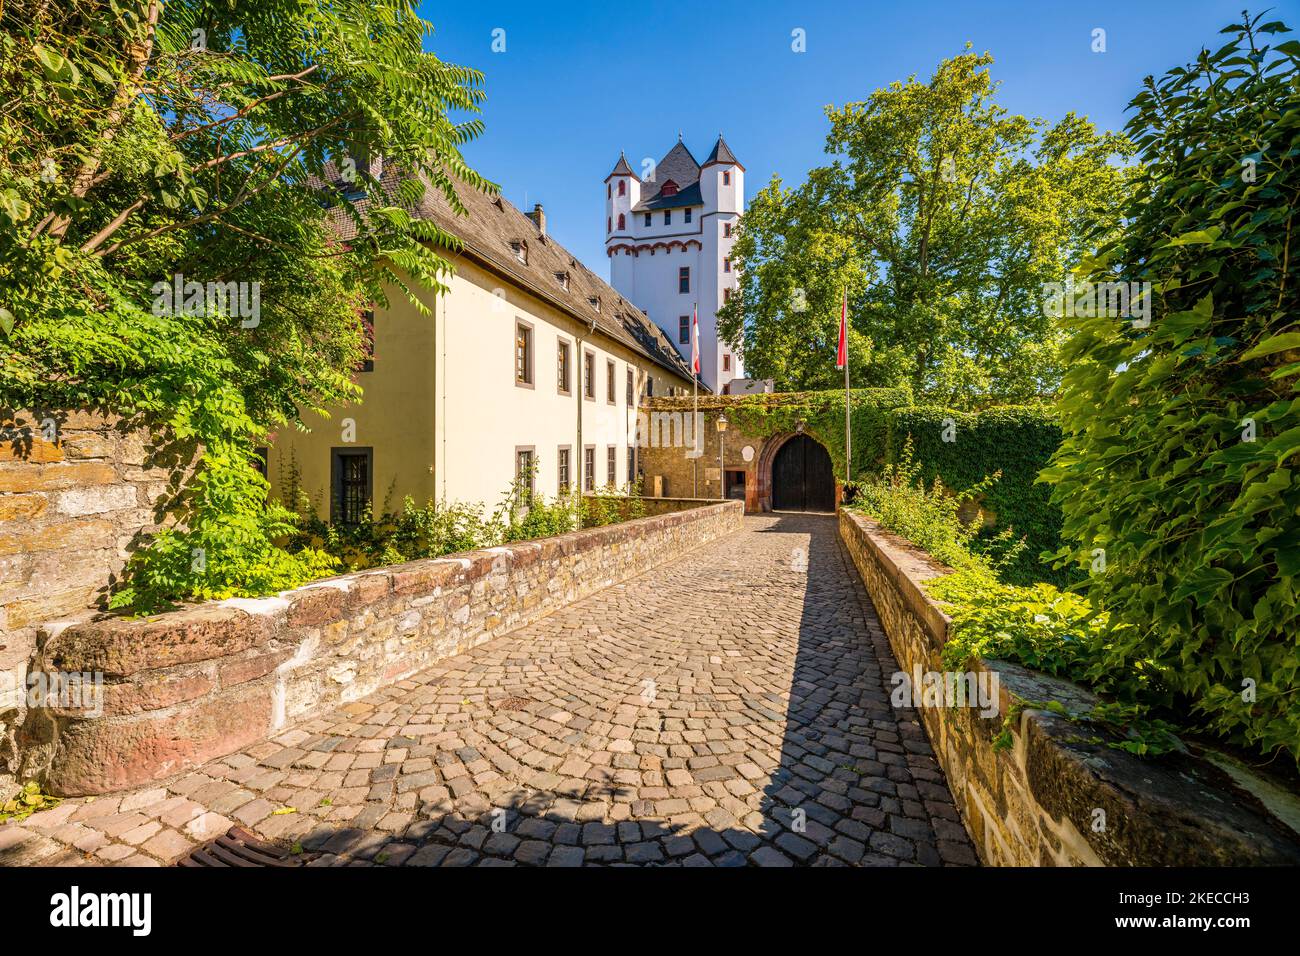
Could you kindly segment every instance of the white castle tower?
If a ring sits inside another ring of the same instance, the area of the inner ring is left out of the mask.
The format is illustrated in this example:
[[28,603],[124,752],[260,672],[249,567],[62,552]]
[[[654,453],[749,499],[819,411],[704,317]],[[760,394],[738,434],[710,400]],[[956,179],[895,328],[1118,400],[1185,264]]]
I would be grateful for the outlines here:
[[720,135],[704,164],[698,163],[680,139],[656,165],[647,159],[639,177],[623,155],[606,179],[607,253],[611,258],[611,285],[658,324],[689,363],[691,353],[690,324],[693,308],[698,307],[702,383],[718,394],[728,390],[731,380],[745,377],[736,353],[718,338],[716,312],[738,288],[738,278],[730,256],[744,200],[744,170]]

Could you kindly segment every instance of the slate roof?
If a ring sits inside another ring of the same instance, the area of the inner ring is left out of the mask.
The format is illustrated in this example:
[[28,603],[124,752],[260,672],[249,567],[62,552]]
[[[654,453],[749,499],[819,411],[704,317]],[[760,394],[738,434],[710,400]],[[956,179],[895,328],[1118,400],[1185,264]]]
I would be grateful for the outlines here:
[[667,209],[703,205],[700,182],[696,181],[689,186],[670,196],[664,196],[660,195],[650,200],[640,202],[633,208],[633,212],[644,212],[661,209]]
[[[643,181],[641,200],[632,210],[637,211],[700,204],[698,183],[700,166],[683,143],[679,140],[655,167],[653,181],[647,180]],[[663,185],[671,179],[678,187],[678,195],[663,198],[659,194]],[[681,200],[690,186],[695,186],[695,201],[690,203]]]
[[715,163],[732,164],[744,169],[729,148],[720,134],[719,137],[712,151],[703,165],[707,166]]
[[611,172],[606,178],[606,180],[617,175],[628,175],[639,180],[627,162],[624,153],[621,153],[619,161]]
[[[694,158],[687,147],[680,140],[655,167],[655,179],[643,181],[641,199],[633,208],[632,212],[639,212],[702,205],[703,201],[699,180],[702,167]],[[704,165],[716,163],[731,164],[743,168],[720,135]],[[670,180],[677,184],[678,192],[674,195],[666,196],[661,195],[662,186]],[[626,165],[621,157],[620,163]]]
[[[456,192],[469,215],[457,216],[440,191],[426,186],[422,200],[408,212],[420,219],[429,220],[461,241],[463,254],[584,324],[595,324],[596,330],[690,383],[693,377],[690,368],[661,328],[551,237],[541,235],[533,220],[504,199],[460,184]],[[355,236],[355,225],[339,204],[331,208],[329,218],[343,240]],[[387,165],[379,181],[387,194],[393,195],[402,179],[398,171]],[[519,261],[511,247],[513,242],[525,242],[527,263]],[[370,203],[368,199],[353,200],[353,205],[363,216]],[[328,169],[326,178],[336,190],[341,186]],[[567,290],[556,276],[567,275]],[[599,310],[590,302],[594,298],[600,302]]]

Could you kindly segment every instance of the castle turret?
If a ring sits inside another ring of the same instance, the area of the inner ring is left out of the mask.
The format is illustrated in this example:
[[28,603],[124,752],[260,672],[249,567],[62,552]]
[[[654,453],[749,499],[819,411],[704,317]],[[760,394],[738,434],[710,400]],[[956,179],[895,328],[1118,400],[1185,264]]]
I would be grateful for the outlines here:
[[608,245],[617,238],[629,238],[631,234],[631,210],[640,200],[641,182],[627,162],[624,154],[620,152],[620,158],[612,171],[606,178],[607,193],[606,200],[607,224],[606,241]]
[[720,214],[732,213],[738,216],[742,210],[744,193],[743,188],[744,169],[725,142],[720,133],[718,139],[709,156],[700,168],[701,193],[706,207]]

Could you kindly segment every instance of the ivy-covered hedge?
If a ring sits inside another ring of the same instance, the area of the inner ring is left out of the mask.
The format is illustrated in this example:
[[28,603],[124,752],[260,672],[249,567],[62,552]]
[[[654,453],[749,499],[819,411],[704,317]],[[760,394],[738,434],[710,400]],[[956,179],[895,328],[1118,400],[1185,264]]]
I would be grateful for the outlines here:
[[[768,435],[795,431],[802,421],[804,431],[825,446],[832,459],[836,479],[840,481],[845,473],[845,400],[843,390],[756,395],[727,399],[726,412],[740,430],[752,435]],[[891,411],[912,404],[911,391],[906,388],[872,388],[851,390],[852,472],[855,478],[877,471],[885,461],[888,438],[888,416]]]
[[1028,585],[1042,580],[1060,585],[1070,581],[1070,572],[1055,569],[1038,559],[1042,552],[1054,552],[1059,548],[1062,519],[1061,509],[1052,503],[1050,488],[1035,481],[1061,444],[1062,432],[1052,410],[1037,406],[1006,406],[970,413],[932,406],[893,409],[888,415],[886,459],[895,464],[910,434],[915,458],[927,483],[938,476],[947,487],[963,492],[999,470],[1002,476],[982,495],[982,504],[995,515],[998,529],[1010,526],[1027,540],[1027,547],[1004,575],[1009,582]]

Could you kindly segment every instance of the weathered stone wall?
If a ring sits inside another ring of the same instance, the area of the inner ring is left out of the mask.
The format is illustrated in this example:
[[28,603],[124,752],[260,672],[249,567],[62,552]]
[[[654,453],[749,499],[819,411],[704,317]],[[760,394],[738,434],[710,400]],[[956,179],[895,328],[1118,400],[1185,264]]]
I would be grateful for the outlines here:
[[129,543],[156,527],[156,509],[168,491],[168,469],[155,463],[146,430],[127,427],[121,420],[86,411],[44,413],[0,411],[0,796],[13,789],[16,780],[28,774],[27,760],[41,760],[40,746],[19,751],[15,733],[26,717],[26,680],[30,661],[35,650],[38,625],[55,618],[84,612],[103,601],[109,584],[125,563]]
[[[977,673],[998,675],[999,715],[984,717],[971,707],[923,707],[918,710],[946,775],[964,822],[983,861],[992,865],[1243,865],[1300,863],[1300,837],[1209,762],[1183,755],[1144,759],[1086,740],[1078,724],[1044,710],[1024,709],[1012,730],[1013,746],[996,752],[992,745],[1015,701],[1060,700],[1071,710],[1086,709],[1096,698],[1079,686],[1003,662],[974,662]],[[885,531],[872,521],[841,508],[840,534],[860,573],[902,669],[939,672],[949,619],[921,587],[924,581],[950,572],[906,541]]]
[[[665,497],[715,499],[721,498],[720,452],[725,453],[725,470],[746,472],[746,511],[759,511],[756,497],[758,453],[770,436],[745,434],[732,422],[722,441],[716,427],[718,415],[740,399],[732,396],[709,396],[700,398],[698,416],[702,453],[698,458],[688,457],[693,448],[692,406],[689,399],[654,397],[646,400],[643,412],[646,418],[642,445],[638,449],[638,464],[644,477],[642,492],[646,497],[654,497],[655,477],[661,478]],[[746,461],[743,450],[751,448],[751,457]]]
[[215,602],[146,619],[106,619],[51,628],[42,641],[38,665],[49,672],[103,672],[105,682],[101,714],[94,716],[74,711],[52,711],[57,748],[45,781],[53,792],[72,795],[108,792],[162,779],[266,737],[293,721],[346,703],[540,617],[564,605],[678,557],[686,551],[737,530],[743,517],[740,502],[729,502],[501,547],[351,574],[318,582],[266,599]]

